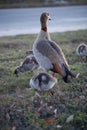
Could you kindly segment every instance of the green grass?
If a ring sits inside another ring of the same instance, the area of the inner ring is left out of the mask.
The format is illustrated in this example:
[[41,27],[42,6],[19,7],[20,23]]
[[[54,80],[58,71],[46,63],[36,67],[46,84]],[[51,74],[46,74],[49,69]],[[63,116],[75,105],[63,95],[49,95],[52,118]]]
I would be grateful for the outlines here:
[[[63,82],[62,78],[58,75],[57,74],[58,82],[56,85],[53,89],[54,93],[53,95],[49,95],[46,91],[44,94],[37,95],[35,90],[31,89],[30,90],[29,82],[30,78],[38,71],[37,69],[34,73],[28,72],[21,74],[18,78],[13,74],[14,70],[23,60],[26,56],[26,51],[33,48],[32,47],[34,42],[37,35],[38,34],[30,35],[21,35],[5,37],[0,37],[0,112],[1,110],[0,119],[0,126],[1,130],[10,130],[15,126],[18,130],[22,128],[26,129],[27,130],[34,130],[32,129],[39,130],[57,130],[57,125],[61,125],[62,126],[62,130],[69,130],[73,129],[86,130],[87,128],[87,74],[87,63],[79,61],[78,57],[75,52],[76,48],[81,42],[85,42],[87,45],[87,30],[81,30],[79,31],[68,32],[58,33],[51,33],[51,38],[59,44],[63,51],[72,71],[73,71],[74,74],[80,73],[80,75],[77,79],[73,79],[71,83],[67,84]],[[46,103],[47,103],[47,107],[50,109],[52,108],[51,112],[53,113],[54,110],[57,109],[58,113],[57,112],[56,123],[49,124],[51,123],[44,123],[44,120],[48,118],[53,119],[54,119],[54,114],[48,117],[46,114],[46,117],[38,115],[38,110],[40,106],[41,102]],[[69,123],[67,125],[66,120],[72,114],[74,115],[74,119]]]

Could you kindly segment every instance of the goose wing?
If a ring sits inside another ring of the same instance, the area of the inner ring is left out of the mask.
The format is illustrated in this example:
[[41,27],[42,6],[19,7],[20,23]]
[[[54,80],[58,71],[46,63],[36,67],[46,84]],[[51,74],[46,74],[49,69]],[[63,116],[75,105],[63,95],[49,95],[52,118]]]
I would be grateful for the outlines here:
[[36,47],[38,50],[42,55],[47,57],[51,62],[52,63],[58,63],[56,64],[60,63],[58,64],[62,63],[67,65],[65,66],[68,66],[67,63],[67,62],[63,53],[59,45],[57,45],[54,41],[46,40],[41,40],[43,41],[39,41]]
[[38,49],[39,53],[42,53],[40,54],[46,57],[49,59],[53,66],[52,70],[55,72],[57,72],[62,75],[63,73],[63,65],[67,67],[68,69],[68,64],[67,63],[64,55],[61,49],[55,42],[48,40],[41,40],[43,41],[39,41],[36,47]]

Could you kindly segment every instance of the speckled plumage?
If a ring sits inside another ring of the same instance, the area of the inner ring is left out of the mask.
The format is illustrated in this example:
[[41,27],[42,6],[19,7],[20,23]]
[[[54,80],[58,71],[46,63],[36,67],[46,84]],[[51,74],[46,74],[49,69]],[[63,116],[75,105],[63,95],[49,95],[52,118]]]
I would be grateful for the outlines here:
[[15,69],[14,73],[17,77],[20,73],[24,73],[26,71],[33,71],[39,67],[39,66],[34,56],[35,55],[31,55],[27,56],[21,64],[22,65],[20,65]]
[[82,43],[78,45],[76,49],[76,54],[80,57],[78,58],[82,60],[81,61],[85,59],[86,63],[87,61],[87,45],[84,43]]
[[31,87],[38,90],[39,91],[46,91],[53,88],[56,83],[57,83],[57,79],[49,74],[44,72],[39,72],[41,73],[38,73],[35,75],[30,79],[30,83],[29,83]]

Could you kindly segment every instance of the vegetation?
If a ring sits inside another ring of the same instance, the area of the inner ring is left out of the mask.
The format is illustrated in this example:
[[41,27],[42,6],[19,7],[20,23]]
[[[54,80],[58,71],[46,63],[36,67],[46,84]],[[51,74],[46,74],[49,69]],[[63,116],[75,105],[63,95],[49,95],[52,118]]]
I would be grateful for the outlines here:
[[[32,46],[35,39],[37,35],[21,35],[5,37],[0,37],[0,130],[49,130],[47,129],[54,130],[87,130],[87,63],[83,61],[83,62],[79,61],[79,59],[75,52],[76,48],[81,42],[85,42],[87,45],[87,30],[82,30],[78,31],[71,32],[55,33],[51,33],[51,36],[52,40],[56,41],[61,47],[63,51],[70,66],[70,69],[74,72],[72,73],[76,74],[80,73],[79,77],[75,79],[72,80],[72,82],[67,84],[63,82],[63,81],[59,75],[57,75],[58,82],[54,88],[52,90],[53,92],[49,94],[48,92],[40,93],[32,89],[29,85],[29,81],[30,79],[38,70],[34,71],[33,73],[29,72],[24,73],[19,76],[20,77],[15,77],[14,72],[15,67],[19,65],[23,60],[26,56],[26,51],[28,51],[28,49],[32,49]],[[43,106],[42,108],[40,107]]]
[[43,6],[41,7],[50,6],[54,6],[69,5],[87,5],[87,1],[85,0],[76,0],[78,1],[74,0],[0,0],[0,8],[15,8],[30,7],[39,7]]

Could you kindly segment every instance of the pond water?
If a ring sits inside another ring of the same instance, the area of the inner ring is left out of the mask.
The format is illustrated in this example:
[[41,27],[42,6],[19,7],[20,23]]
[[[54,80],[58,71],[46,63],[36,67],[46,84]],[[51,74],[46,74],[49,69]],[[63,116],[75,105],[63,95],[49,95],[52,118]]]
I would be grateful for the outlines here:
[[39,33],[40,29],[40,16],[42,12],[49,12],[51,15],[52,19],[48,24],[48,28],[49,32],[58,32],[69,31],[83,29],[87,29],[87,6],[67,6],[65,7],[56,7],[38,8],[30,8],[12,9],[0,9],[0,36],[16,35],[19,34],[28,34]]

